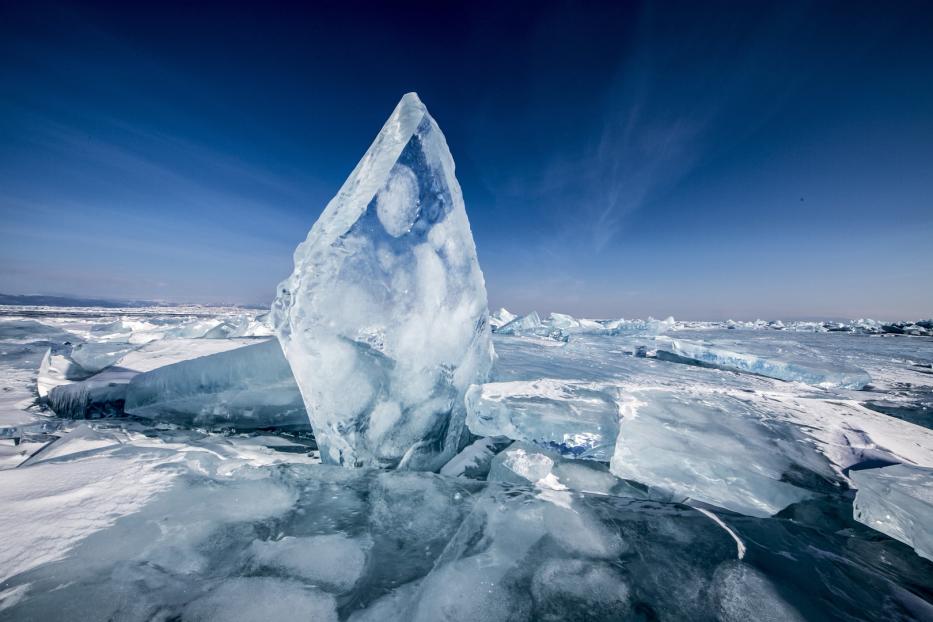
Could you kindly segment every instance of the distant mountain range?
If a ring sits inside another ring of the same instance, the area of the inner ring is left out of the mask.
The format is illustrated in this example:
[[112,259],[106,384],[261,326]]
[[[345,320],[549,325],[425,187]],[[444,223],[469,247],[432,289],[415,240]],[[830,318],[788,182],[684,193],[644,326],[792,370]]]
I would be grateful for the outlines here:
[[195,303],[177,303],[161,301],[141,300],[122,300],[90,298],[76,298],[64,296],[42,295],[14,295],[0,293],[0,305],[11,305],[65,307],[131,308],[146,307],[173,307],[199,305],[211,307],[216,306],[236,306],[251,309],[267,308],[259,305],[222,305]]

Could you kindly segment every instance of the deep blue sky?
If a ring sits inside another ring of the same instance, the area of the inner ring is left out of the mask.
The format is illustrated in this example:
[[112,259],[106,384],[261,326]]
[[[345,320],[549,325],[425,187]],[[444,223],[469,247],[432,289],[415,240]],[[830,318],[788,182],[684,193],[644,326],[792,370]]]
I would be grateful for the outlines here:
[[606,317],[659,315],[692,318],[878,317],[892,319],[933,315],[933,4],[928,2],[610,3],[433,3],[378,7],[347,2],[297,8],[284,4],[126,3],[102,5],[2,1],[0,11],[0,291],[185,301],[269,303],[279,280],[291,271],[291,253],[368,146],[403,92],[417,91],[446,134],[455,159],[492,305]]

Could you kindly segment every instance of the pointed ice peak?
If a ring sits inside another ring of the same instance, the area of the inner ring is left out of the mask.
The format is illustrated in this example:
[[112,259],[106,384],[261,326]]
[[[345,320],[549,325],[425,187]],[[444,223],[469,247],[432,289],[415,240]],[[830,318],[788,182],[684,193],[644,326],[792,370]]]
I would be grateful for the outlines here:
[[398,104],[393,114],[397,113],[401,115],[406,114],[423,114],[427,113],[427,109],[416,92],[412,91],[403,95]]
[[416,134],[420,134],[424,151],[430,154],[442,170],[448,185],[457,185],[456,190],[459,194],[459,187],[454,177],[454,164],[443,135],[416,92],[409,92],[403,96],[364,155],[333,199],[328,204],[310,232],[305,244],[311,244],[314,238],[331,240],[343,234],[357,221],[376,194],[385,187],[393,168],[406,147]]

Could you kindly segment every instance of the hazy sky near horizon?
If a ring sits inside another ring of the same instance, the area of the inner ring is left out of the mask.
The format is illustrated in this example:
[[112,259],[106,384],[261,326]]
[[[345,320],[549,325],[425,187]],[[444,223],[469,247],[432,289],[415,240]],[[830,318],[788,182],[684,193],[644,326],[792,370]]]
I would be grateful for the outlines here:
[[486,3],[309,3],[302,8],[272,3],[1,3],[0,8],[0,292],[204,302],[268,303],[292,266],[292,252],[357,162],[403,93],[417,91],[447,136],[463,191],[492,307],[604,317],[675,316],[683,319],[837,317],[915,318],[933,316],[933,3],[789,2],[773,3]]

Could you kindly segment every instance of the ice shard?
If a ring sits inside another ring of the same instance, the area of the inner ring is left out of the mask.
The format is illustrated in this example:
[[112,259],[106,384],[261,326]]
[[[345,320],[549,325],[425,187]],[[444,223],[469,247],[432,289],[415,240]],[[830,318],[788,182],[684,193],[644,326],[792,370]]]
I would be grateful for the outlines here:
[[490,326],[494,331],[512,321],[517,317],[505,308],[503,307],[496,312],[490,315]]
[[275,331],[301,391],[324,461],[351,466],[373,466],[436,470],[456,454],[464,437],[463,395],[470,384],[485,381],[493,360],[485,287],[453,162],[443,134],[415,93],[404,95],[376,139],[295,252],[295,272],[279,286],[271,311]]
[[858,489],[853,506],[854,519],[911,546],[920,556],[933,561],[933,482],[933,469],[904,464],[899,464],[880,468],[851,471],[850,477]]

